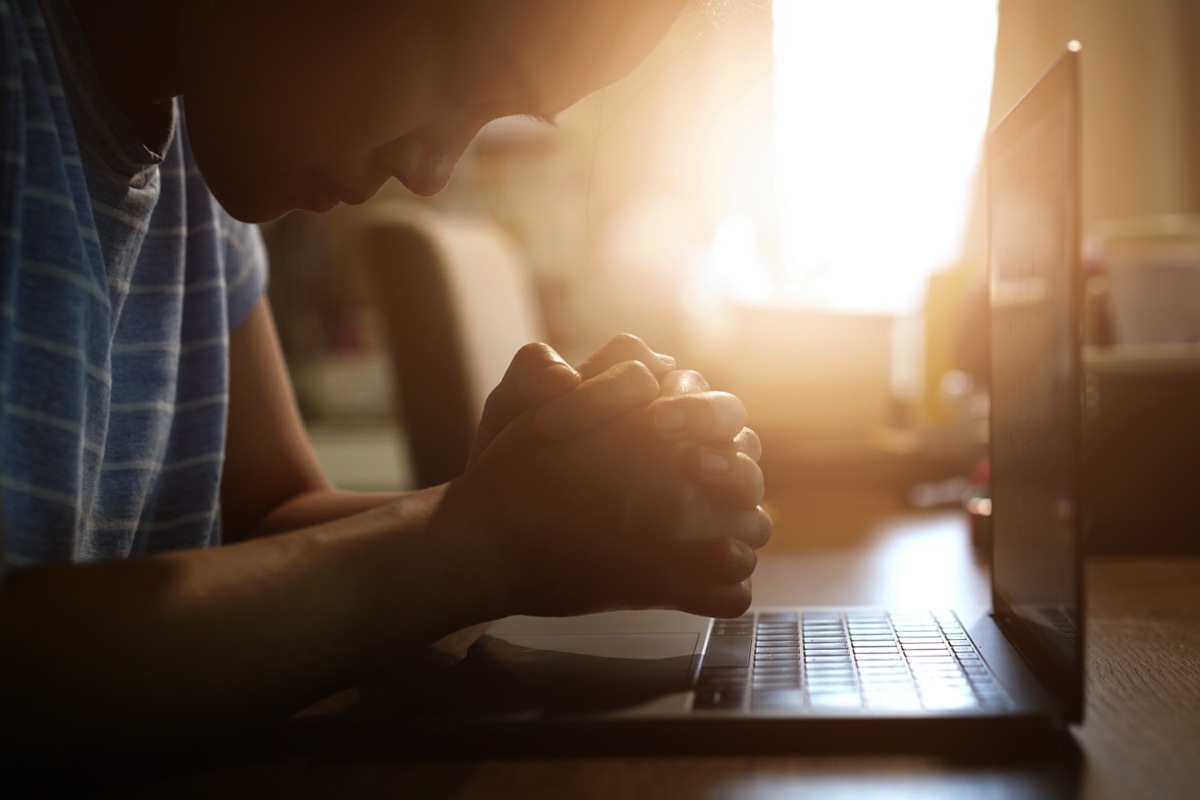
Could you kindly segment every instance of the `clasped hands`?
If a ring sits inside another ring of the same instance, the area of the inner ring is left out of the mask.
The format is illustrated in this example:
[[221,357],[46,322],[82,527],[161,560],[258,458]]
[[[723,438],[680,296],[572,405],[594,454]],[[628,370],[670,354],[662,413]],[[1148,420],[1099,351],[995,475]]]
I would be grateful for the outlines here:
[[655,353],[635,336],[616,337],[575,370],[547,345],[526,345],[514,358],[504,378],[488,398],[466,470],[458,482],[480,521],[478,543],[504,580],[505,613],[564,615],[619,608],[668,607],[711,616],[738,616],[751,604],[749,578],[757,562],[756,552],[770,537],[771,521],[759,505],[763,495],[760,440],[746,425],[746,409],[735,395],[713,391],[698,373],[676,369],[673,359]]

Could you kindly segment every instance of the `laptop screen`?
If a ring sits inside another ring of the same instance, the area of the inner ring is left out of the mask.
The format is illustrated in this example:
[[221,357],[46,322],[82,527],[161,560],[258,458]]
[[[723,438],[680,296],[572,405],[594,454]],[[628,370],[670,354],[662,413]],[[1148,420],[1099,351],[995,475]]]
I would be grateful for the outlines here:
[[988,145],[989,258],[991,301],[991,461],[993,602],[998,622],[1063,703],[1065,719],[1078,722],[1082,715],[1082,584],[1078,457],[1081,426],[1079,276],[1079,146],[1078,45],[1073,45],[990,134]]

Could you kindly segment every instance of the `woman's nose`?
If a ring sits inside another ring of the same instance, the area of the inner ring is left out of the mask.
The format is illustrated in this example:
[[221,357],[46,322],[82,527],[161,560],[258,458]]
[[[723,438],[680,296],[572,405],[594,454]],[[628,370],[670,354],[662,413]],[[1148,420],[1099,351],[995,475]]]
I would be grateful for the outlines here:
[[380,149],[379,157],[389,171],[413,193],[422,196],[432,196],[443,190],[448,183],[458,162],[480,128],[473,126],[470,130],[456,131],[454,135],[430,136],[418,132],[406,136]]

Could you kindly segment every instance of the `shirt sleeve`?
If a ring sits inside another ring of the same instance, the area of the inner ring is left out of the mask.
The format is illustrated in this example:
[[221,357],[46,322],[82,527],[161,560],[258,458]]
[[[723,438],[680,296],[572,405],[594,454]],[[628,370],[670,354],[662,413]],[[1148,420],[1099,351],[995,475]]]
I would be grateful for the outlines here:
[[222,212],[228,233],[225,237],[225,273],[227,297],[227,314],[230,330],[237,328],[246,318],[265,293],[268,279],[268,261],[265,246],[258,226],[238,221]]

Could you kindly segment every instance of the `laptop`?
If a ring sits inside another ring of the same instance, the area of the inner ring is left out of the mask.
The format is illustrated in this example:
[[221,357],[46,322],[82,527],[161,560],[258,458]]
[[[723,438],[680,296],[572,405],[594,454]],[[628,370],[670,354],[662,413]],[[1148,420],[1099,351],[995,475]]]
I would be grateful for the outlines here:
[[1073,44],[989,135],[987,157],[989,200],[992,367],[991,445],[992,609],[971,619],[946,609],[904,612],[873,608],[754,608],[740,619],[710,619],[669,611],[618,612],[568,618],[513,617],[493,623],[454,667],[423,677],[418,698],[407,694],[403,712],[389,716],[373,743],[395,753],[553,754],[910,751],[976,751],[1006,742],[1039,749],[1082,720],[1084,624],[1079,464],[1081,417],[1079,271],[1079,47]]

